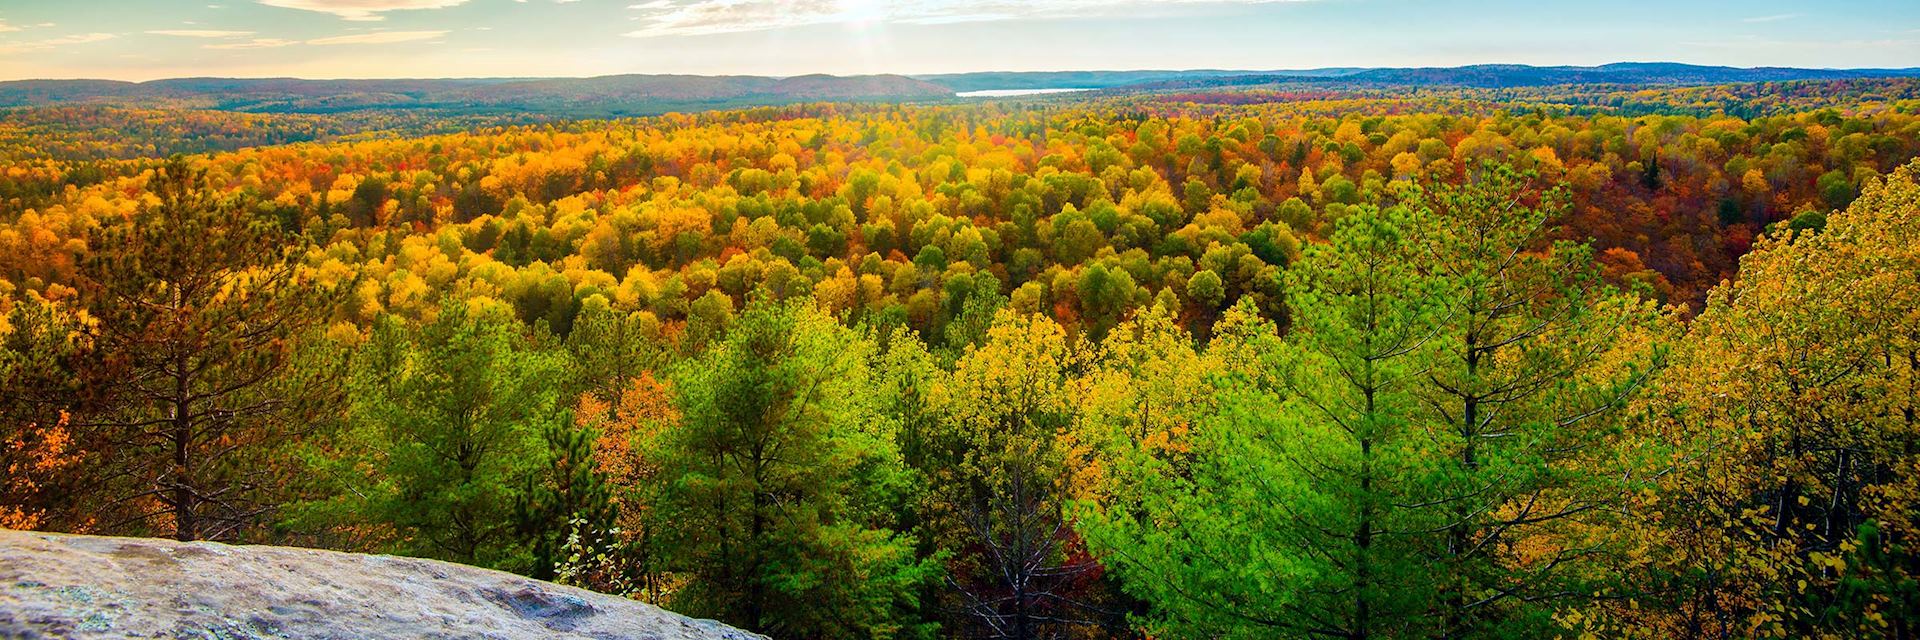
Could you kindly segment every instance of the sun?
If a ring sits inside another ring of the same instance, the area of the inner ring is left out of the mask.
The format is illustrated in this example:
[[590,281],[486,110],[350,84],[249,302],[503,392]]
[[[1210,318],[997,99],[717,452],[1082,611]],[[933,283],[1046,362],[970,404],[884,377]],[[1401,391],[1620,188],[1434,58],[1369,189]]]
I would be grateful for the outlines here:
[[836,13],[840,21],[847,24],[862,26],[869,26],[883,22],[889,15],[888,3],[884,0],[836,0]]
[[834,21],[844,28],[846,41],[855,51],[854,69],[862,73],[885,73],[893,70],[889,68],[889,61],[894,57],[895,51],[890,30],[894,9],[887,0],[835,0]]

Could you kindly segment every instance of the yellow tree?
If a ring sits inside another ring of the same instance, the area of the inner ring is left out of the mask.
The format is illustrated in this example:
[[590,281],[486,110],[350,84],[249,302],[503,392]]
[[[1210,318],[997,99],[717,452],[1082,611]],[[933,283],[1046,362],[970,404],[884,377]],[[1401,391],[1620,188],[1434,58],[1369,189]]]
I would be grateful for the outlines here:
[[1639,630],[1644,637],[1914,637],[1920,630],[1920,583],[1916,583],[1920,458],[1920,278],[1920,162],[1869,184],[1847,211],[1833,216],[1824,230],[1766,238],[1742,262],[1740,279],[1717,288],[1683,344],[1657,399],[1653,434],[1644,446],[1670,463],[1659,474],[1660,485],[1635,505],[1647,526],[1637,531],[1643,556],[1627,573],[1645,607],[1600,607],[1580,615],[1587,627]]
[[1066,509],[1071,475],[1065,442],[1079,415],[1081,399],[1076,381],[1090,354],[1082,344],[1070,340],[1061,326],[1045,317],[999,311],[982,345],[967,348],[938,397],[943,424],[927,469],[931,476],[930,509],[939,545],[957,552],[950,569],[952,590],[964,633],[979,637],[1021,639],[1056,637],[1073,628],[1096,626],[1111,619],[1086,594],[1095,588],[1097,565],[1083,548]]
[[[1074,476],[1071,487],[1074,497],[1097,505],[1106,503],[1117,493],[1125,494],[1136,488],[1132,477],[1143,469],[1118,467],[1131,463],[1134,455],[1153,457],[1180,468],[1191,450],[1190,437],[1196,419],[1216,405],[1212,377],[1220,368],[1219,358],[1209,358],[1196,349],[1193,337],[1180,326],[1176,309],[1156,305],[1117,326],[1100,344],[1096,362],[1077,382],[1077,395],[1083,398],[1083,416],[1077,429],[1067,435]],[[1222,336],[1220,349],[1224,352],[1235,336]],[[1107,449],[1124,447],[1124,455]],[[1231,312],[1246,312],[1246,308],[1237,306]]]

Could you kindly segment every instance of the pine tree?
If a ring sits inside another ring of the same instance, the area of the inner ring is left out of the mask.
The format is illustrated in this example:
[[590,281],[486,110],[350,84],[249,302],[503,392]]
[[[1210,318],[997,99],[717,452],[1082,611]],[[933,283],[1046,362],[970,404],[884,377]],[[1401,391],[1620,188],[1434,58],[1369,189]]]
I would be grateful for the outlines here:
[[918,637],[931,632],[912,595],[932,574],[934,565],[917,557],[911,542],[879,525],[889,515],[880,507],[900,497],[877,494],[899,485],[900,457],[884,421],[876,420],[868,360],[873,345],[825,315],[803,306],[756,300],[736,319],[703,355],[687,363],[674,377],[683,423],[669,435],[662,479],[674,487],[664,516],[677,523],[665,544],[688,585],[671,600],[678,608],[781,637],[806,638],[869,637]]
[[1623,405],[1641,388],[1658,355],[1645,335],[1658,321],[1650,306],[1600,285],[1585,247],[1548,242],[1555,195],[1529,192],[1526,176],[1495,166],[1463,185],[1406,194],[1405,208],[1359,210],[1341,221],[1328,245],[1311,248],[1286,278],[1291,325],[1283,341],[1242,341],[1243,321],[1217,329],[1218,399],[1195,409],[1191,434],[1176,449],[1138,436],[1107,439],[1104,449],[1116,489],[1108,504],[1092,503],[1086,531],[1136,594],[1152,603],[1169,635],[1360,638],[1544,632],[1553,600],[1591,591],[1579,581],[1599,551],[1580,535],[1621,493],[1604,471]]
[[113,463],[136,483],[117,499],[136,506],[136,514],[103,527],[116,532],[164,532],[180,540],[225,539],[241,535],[277,507],[272,476],[257,457],[306,429],[301,413],[321,405],[336,385],[323,379],[276,385],[288,368],[296,336],[322,321],[337,295],[302,272],[305,241],[282,231],[274,220],[254,214],[246,200],[217,192],[190,162],[177,157],[145,177],[156,200],[122,222],[103,227],[90,244],[101,249],[84,267],[83,295],[98,321],[97,345],[110,365],[96,370],[113,374],[106,389],[115,408],[87,426],[115,442]]
[[[1342,219],[1328,245],[1311,247],[1287,277],[1287,303],[1294,321],[1283,344],[1245,302],[1229,310],[1204,356],[1178,339],[1108,345],[1132,354],[1125,361],[1167,363],[1135,366],[1162,375],[1148,378],[1101,379],[1091,386],[1160,399],[1113,413],[1096,456],[1109,489],[1086,509],[1084,529],[1104,560],[1127,581],[1129,590],[1154,605],[1153,629],[1178,637],[1418,637],[1433,628],[1428,616],[1438,584],[1421,560],[1444,521],[1421,479],[1426,456],[1416,393],[1434,352],[1429,344],[1439,328],[1439,289],[1418,271],[1420,231],[1404,209],[1382,211],[1368,207]],[[1150,395],[1144,390],[1197,384],[1198,388]]]
[[[507,310],[500,306],[448,299],[434,320],[416,327],[391,316],[382,319],[355,358],[347,411],[349,453],[342,476],[374,470],[364,483],[340,494],[347,503],[334,516],[345,523],[388,526],[397,534],[396,551],[472,564],[524,570],[531,564],[517,538],[513,509],[531,479],[545,466],[546,435],[567,422],[556,381],[565,376],[565,354],[533,348]],[[568,457],[565,473],[569,488],[575,468]],[[573,505],[589,503],[582,495]]]
[[0,390],[0,464],[0,528],[27,530],[42,529],[71,531],[100,516],[106,503],[97,479],[100,471],[83,465],[89,449],[75,437],[73,415],[92,411],[79,369],[93,364],[93,348],[86,329],[87,317],[68,304],[51,300],[33,291],[17,301],[0,292]]
[[1529,545],[1602,514],[1621,494],[1596,463],[1606,459],[1608,438],[1620,429],[1623,407],[1640,391],[1661,357],[1653,343],[1634,338],[1659,321],[1652,305],[1618,293],[1602,282],[1590,246],[1553,240],[1554,222],[1567,209],[1565,188],[1537,189],[1537,176],[1502,165],[1475,166],[1463,184],[1442,184],[1407,194],[1428,258],[1418,263],[1425,279],[1438,289],[1438,325],[1429,343],[1436,351],[1417,392],[1424,410],[1418,418],[1431,471],[1422,480],[1448,512],[1443,543],[1434,551],[1432,572],[1444,577],[1437,614],[1445,637],[1470,637],[1540,624],[1543,603],[1587,590],[1575,581],[1597,550],[1565,540]]
[[553,580],[566,553],[606,554],[613,544],[617,517],[605,479],[596,467],[594,445],[599,435],[591,429],[575,427],[564,420],[545,424],[542,435],[548,451],[545,468],[528,477],[516,499],[514,512],[516,525],[522,535],[532,540],[533,563],[530,575],[536,579]]

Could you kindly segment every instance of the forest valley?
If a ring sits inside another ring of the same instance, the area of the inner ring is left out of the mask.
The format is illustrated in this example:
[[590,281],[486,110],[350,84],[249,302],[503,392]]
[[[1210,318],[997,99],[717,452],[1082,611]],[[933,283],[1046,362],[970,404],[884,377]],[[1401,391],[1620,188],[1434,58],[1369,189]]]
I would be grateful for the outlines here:
[[414,115],[281,116],[69,105],[0,112],[0,527],[277,544],[421,556],[492,567],[639,599],[782,638],[1915,638],[1920,613],[1920,103],[1912,80],[1713,87],[1192,93],[929,105],[808,105],[609,121],[435,124]]

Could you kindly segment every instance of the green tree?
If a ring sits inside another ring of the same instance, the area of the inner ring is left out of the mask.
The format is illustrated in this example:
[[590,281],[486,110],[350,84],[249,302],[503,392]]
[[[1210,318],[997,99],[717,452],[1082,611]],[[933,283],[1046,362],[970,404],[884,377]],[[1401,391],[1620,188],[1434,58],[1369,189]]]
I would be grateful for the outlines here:
[[786,638],[917,637],[932,631],[920,615],[916,593],[935,567],[916,557],[912,542],[881,526],[889,515],[871,490],[896,485],[887,479],[902,468],[887,422],[875,419],[868,358],[873,345],[813,308],[759,301],[749,305],[708,352],[685,364],[675,377],[683,423],[669,438],[663,481],[674,487],[667,497],[676,526],[670,552],[689,582],[673,601],[685,610]]
[[[1430,571],[1441,577],[1438,632],[1448,637],[1468,637],[1544,625],[1545,602],[1585,591],[1576,581],[1596,553],[1559,535],[1603,514],[1618,492],[1598,461],[1606,460],[1608,437],[1620,429],[1623,405],[1640,390],[1660,357],[1655,343],[1639,338],[1660,320],[1652,306],[1602,284],[1589,246],[1551,240],[1554,222],[1568,207],[1564,188],[1539,189],[1533,174],[1493,165],[1476,167],[1462,184],[1442,184],[1406,195],[1423,240],[1421,269],[1438,291],[1440,321],[1428,343],[1437,351],[1417,392],[1426,411],[1420,418],[1429,472],[1423,481],[1450,513]],[[1557,540],[1538,553],[1517,554],[1529,540]]]
[[1609,436],[1618,432],[1621,406],[1642,384],[1656,353],[1647,335],[1657,319],[1650,306],[1600,285],[1585,247],[1549,243],[1556,194],[1529,191],[1527,176],[1492,166],[1463,184],[1404,194],[1409,207],[1382,212],[1363,207],[1341,220],[1329,245],[1314,248],[1286,277],[1292,324],[1284,342],[1247,349],[1240,319],[1217,331],[1221,381],[1217,409],[1200,404],[1184,447],[1150,446],[1147,438],[1107,438],[1102,448],[1118,488],[1111,504],[1093,506],[1087,533],[1136,594],[1149,602],[1168,635],[1251,637],[1448,637],[1545,633],[1557,598],[1589,592],[1581,582],[1600,549],[1582,536],[1622,491],[1608,482]]
[[1816,211],[1806,210],[1797,213],[1787,221],[1786,226],[1788,230],[1796,232],[1817,232],[1823,230],[1827,223],[1827,215]]
[[998,311],[1007,305],[1009,299],[999,292],[1000,284],[997,278],[987,273],[978,273],[962,278],[955,278],[948,281],[947,292],[950,320],[943,328],[945,347],[957,351],[982,342]]
[[[1428,616],[1438,584],[1423,562],[1434,535],[1447,522],[1419,478],[1428,463],[1417,394],[1439,324],[1439,288],[1415,268],[1421,258],[1417,229],[1406,211],[1365,208],[1341,220],[1328,245],[1311,247],[1288,276],[1288,307],[1295,310],[1286,343],[1275,341],[1271,326],[1248,322],[1253,312],[1245,303],[1228,312],[1206,357],[1195,356],[1184,340],[1163,341],[1147,360],[1167,359],[1153,378],[1104,381],[1101,385],[1141,390],[1193,383],[1180,377],[1205,374],[1211,389],[1192,389],[1115,413],[1099,449],[1113,488],[1107,504],[1092,504],[1082,529],[1132,592],[1154,605],[1153,628],[1175,637],[1419,637],[1433,628]],[[1153,412],[1170,424],[1155,429]]]
[[394,317],[383,318],[354,358],[347,413],[348,428],[355,431],[359,459],[347,462],[347,469],[372,468],[365,485],[341,494],[360,497],[340,512],[348,521],[392,527],[398,535],[392,544],[401,552],[477,565],[526,570],[528,561],[514,531],[513,508],[527,482],[545,464],[543,433],[566,424],[562,393],[555,383],[566,374],[565,354],[534,349],[505,307],[448,299],[433,321],[413,327]]
[[590,428],[575,427],[568,421],[555,421],[545,425],[542,435],[546,445],[546,464],[526,479],[514,505],[515,524],[523,536],[532,539],[532,578],[554,581],[557,568],[567,560],[565,554],[605,555],[613,549],[617,515],[605,477],[596,467],[594,446],[599,434]]
[[680,353],[684,356],[691,356],[706,350],[709,345],[725,332],[735,315],[734,299],[715,288],[692,302],[688,307],[685,325],[680,338]]
[[593,299],[583,307],[565,341],[567,349],[575,364],[581,383],[610,411],[617,407],[621,397],[644,372],[662,368],[670,354],[662,341],[662,323],[650,312],[622,313]]
[[84,465],[90,447],[75,438],[73,414],[86,415],[91,411],[82,368],[98,366],[87,329],[87,317],[70,305],[45,298],[37,292],[30,292],[17,301],[0,292],[0,390],[0,462],[0,528],[21,529],[75,530],[89,520],[116,512],[108,509],[110,496],[98,485],[99,472]]
[[1218,308],[1224,301],[1226,293],[1223,282],[1218,274],[1209,269],[1202,269],[1194,273],[1186,283],[1188,296],[1198,304],[1203,311],[1211,311]]
[[1823,203],[1831,209],[1845,209],[1856,197],[1855,187],[1846,172],[1839,170],[1833,170],[1820,175],[1816,181],[1816,189]]
[[1133,304],[1139,288],[1131,275],[1124,269],[1111,269],[1101,264],[1092,264],[1080,272],[1075,289],[1079,298],[1081,317],[1090,336],[1098,338],[1120,322]]

